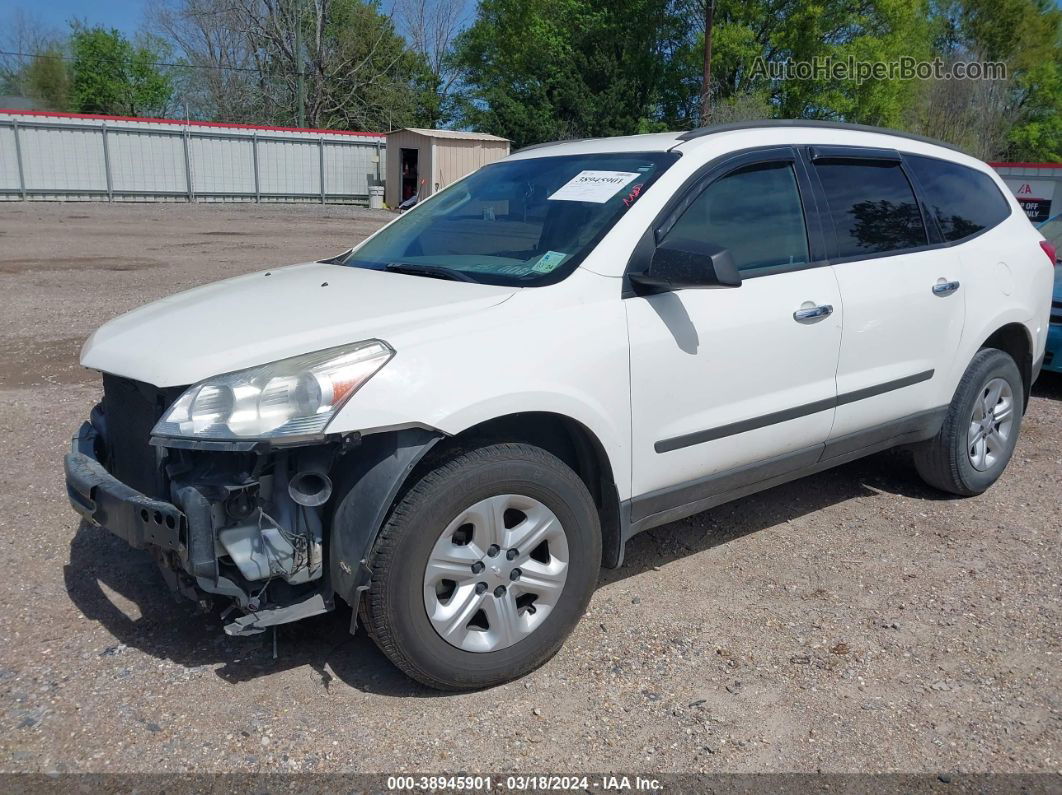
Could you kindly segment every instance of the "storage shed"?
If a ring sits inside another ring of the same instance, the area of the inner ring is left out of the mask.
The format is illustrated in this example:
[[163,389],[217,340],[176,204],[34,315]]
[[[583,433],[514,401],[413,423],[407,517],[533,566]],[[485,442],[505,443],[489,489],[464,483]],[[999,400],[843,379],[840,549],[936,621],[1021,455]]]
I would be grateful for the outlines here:
[[407,199],[417,194],[423,199],[460,178],[484,165],[506,157],[509,153],[510,143],[508,139],[488,134],[430,129],[404,128],[387,133],[386,182],[386,203],[393,209]]

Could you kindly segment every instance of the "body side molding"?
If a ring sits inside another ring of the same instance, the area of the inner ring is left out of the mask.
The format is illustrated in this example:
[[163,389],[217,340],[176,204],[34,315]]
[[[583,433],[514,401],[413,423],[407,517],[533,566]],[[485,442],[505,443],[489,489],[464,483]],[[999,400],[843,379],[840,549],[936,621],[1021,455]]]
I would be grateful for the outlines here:
[[717,427],[658,441],[653,445],[656,453],[664,453],[765,427],[845,405],[929,380],[933,377],[935,370],[928,370],[920,373],[851,392],[784,410]]

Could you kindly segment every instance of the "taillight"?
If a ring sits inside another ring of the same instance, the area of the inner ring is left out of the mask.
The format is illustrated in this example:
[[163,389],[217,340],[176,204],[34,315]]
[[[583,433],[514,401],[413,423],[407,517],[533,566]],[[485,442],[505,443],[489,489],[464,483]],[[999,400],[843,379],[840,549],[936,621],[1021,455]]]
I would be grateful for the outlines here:
[[1052,265],[1056,263],[1057,257],[1057,252],[1054,246],[1046,240],[1041,240],[1039,244],[1048,257]]

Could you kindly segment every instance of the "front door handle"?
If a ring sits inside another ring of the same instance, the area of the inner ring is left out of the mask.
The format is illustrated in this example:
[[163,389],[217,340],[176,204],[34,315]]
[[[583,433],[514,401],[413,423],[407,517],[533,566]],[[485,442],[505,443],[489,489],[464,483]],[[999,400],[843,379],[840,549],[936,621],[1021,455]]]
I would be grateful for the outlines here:
[[942,282],[944,281],[935,284],[932,288],[933,293],[938,296],[947,296],[956,292],[960,286],[960,282],[956,281]]
[[793,313],[794,319],[798,321],[812,320],[826,317],[832,314],[833,310],[832,305],[819,305],[808,308],[803,308],[799,309]]

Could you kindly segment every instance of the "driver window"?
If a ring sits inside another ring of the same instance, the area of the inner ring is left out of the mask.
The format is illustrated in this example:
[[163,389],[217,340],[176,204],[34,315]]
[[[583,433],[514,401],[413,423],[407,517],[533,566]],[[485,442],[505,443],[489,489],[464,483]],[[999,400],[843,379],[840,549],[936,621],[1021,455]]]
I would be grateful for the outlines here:
[[792,163],[782,162],[755,165],[735,171],[711,183],[692,203],[667,234],[667,238],[702,240],[729,249],[740,272],[746,277],[768,271],[775,272],[789,266],[803,265],[809,261],[808,244],[802,207]]

